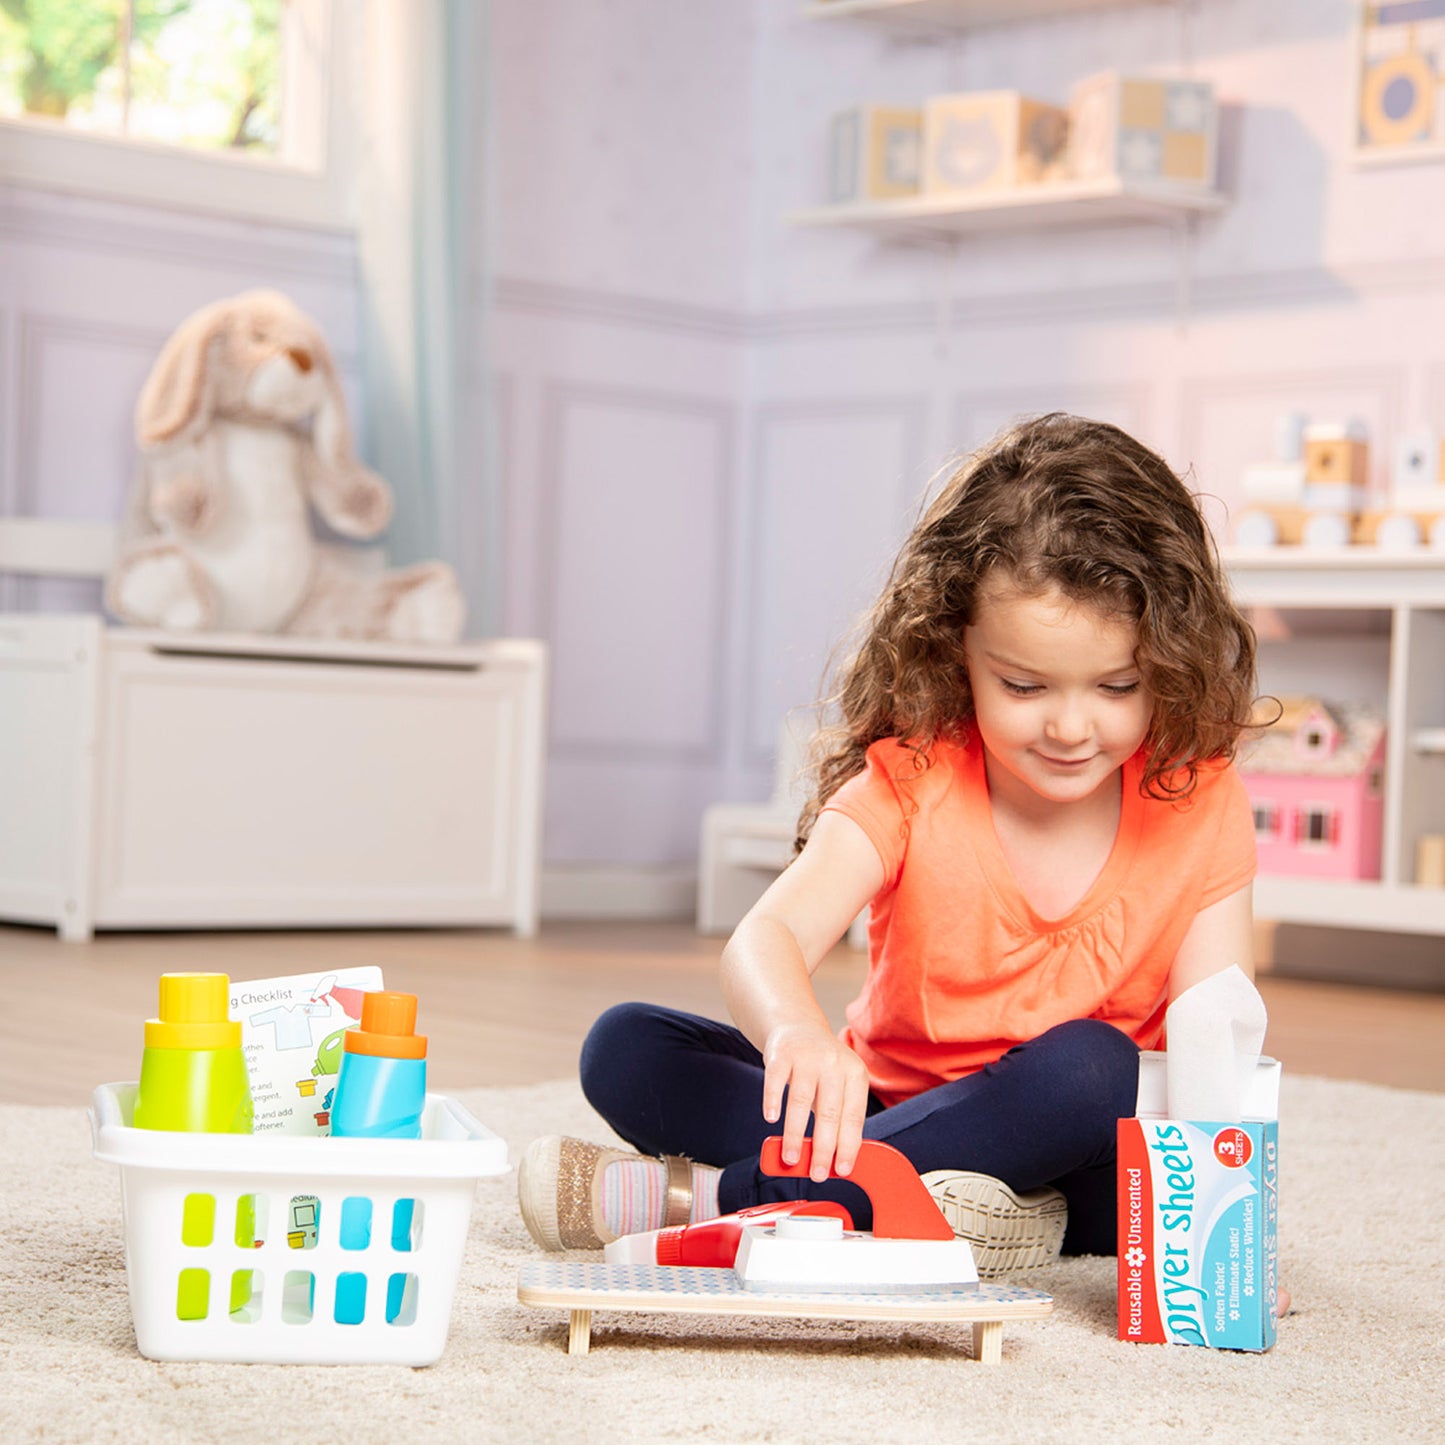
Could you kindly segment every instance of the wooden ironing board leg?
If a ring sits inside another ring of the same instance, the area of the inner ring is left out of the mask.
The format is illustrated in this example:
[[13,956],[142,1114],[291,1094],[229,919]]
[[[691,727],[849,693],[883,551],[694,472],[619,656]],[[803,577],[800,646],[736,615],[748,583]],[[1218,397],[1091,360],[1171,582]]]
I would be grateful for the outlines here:
[[1001,1362],[1001,1352],[1003,1324],[1000,1320],[976,1321],[973,1326],[973,1358],[980,1363],[995,1364]]
[[586,1355],[589,1350],[592,1311],[587,1309],[573,1309],[570,1313],[568,1348],[569,1355]]

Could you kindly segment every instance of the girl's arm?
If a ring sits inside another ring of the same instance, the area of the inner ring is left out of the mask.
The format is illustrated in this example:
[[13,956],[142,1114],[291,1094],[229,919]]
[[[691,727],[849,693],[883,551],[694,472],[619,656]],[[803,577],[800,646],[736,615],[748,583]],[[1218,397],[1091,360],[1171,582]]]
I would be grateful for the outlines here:
[[1197,914],[1175,958],[1170,972],[1168,998],[1171,1003],[1191,986],[1232,966],[1238,966],[1248,979],[1254,978],[1254,939],[1251,884],[1247,884],[1234,893],[1203,909]]
[[811,1178],[826,1180],[831,1167],[848,1174],[856,1159],[866,1113],[869,1082],[863,1062],[835,1036],[810,984],[814,969],[884,884],[883,866],[874,847],[858,824],[839,813],[821,813],[801,855],[784,871],[734,931],[721,957],[721,986],[735,1023],[764,1055],[763,1115],[770,1124],[780,1118],[785,1087],[788,1104],[783,1122],[783,1160],[796,1163],[810,1112],[814,1115]]

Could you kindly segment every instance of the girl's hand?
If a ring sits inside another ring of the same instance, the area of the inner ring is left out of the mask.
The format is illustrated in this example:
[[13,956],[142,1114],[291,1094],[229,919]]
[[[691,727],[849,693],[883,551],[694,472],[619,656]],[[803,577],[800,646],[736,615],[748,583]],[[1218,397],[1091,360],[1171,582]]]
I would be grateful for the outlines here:
[[826,1029],[811,1022],[781,1024],[768,1034],[763,1051],[765,1070],[762,1111],[767,1122],[776,1124],[783,1110],[783,1094],[788,1090],[782,1149],[783,1162],[790,1165],[798,1160],[810,1112],[814,1120],[810,1178],[817,1183],[827,1179],[831,1171],[847,1176],[857,1158],[867,1108],[869,1078],[862,1060]]

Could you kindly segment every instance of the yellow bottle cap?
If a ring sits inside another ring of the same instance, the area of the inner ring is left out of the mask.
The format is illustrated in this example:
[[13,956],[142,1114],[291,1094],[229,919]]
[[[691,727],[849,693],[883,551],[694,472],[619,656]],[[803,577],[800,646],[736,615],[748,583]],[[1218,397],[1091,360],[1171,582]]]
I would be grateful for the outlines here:
[[241,1046],[241,1024],[229,1018],[229,976],[221,973],[176,973],[161,975],[159,989],[159,1018],[146,1021],[145,1046],[178,1049],[214,1049]]
[[417,999],[413,994],[389,991],[374,991],[363,994],[361,1022],[359,1026],[348,1029],[344,1037],[344,1048],[348,1052],[384,1057],[417,1059],[426,1057],[427,1037],[415,1034]]

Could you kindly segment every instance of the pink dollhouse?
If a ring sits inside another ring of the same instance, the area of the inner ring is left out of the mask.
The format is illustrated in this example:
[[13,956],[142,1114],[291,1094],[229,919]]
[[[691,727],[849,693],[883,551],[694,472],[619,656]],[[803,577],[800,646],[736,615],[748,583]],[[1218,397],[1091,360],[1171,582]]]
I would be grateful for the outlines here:
[[1238,767],[1253,805],[1260,872],[1314,878],[1375,879],[1380,876],[1383,811],[1382,790],[1385,744],[1384,720],[1378,712],[1360,703],[1327,703],[1315,697],[1281,699],[1284,713],[1241,753]]

